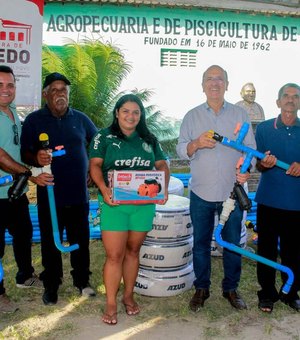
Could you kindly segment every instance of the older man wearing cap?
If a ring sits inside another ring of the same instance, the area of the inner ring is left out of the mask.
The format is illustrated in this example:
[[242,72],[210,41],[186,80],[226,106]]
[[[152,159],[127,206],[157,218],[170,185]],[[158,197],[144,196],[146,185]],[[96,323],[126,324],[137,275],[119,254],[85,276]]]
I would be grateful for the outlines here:
[[[88,220],[89,208],[89,199],[87,187],[88,173],[88,167],[87,146],[97,130],[94,124],[84,113],[69,107],[70,81],[63,75],[59,73],[51,73],[45,79],[42,93],[46,105],[41,109],[29,114],[24,121],[21,140],[21,152],[23,161],[31,165],[39,167],[51,164],[55,184],[54,188],[59,229],[62,235],[64,228],[70,244],[79,243],[79,249],[71,252],[70,257],[72,269],[73,285],[78,288],[82,296],[94,296],[95,294],[89,283],[90,270],[89,239],[89,224]],[[43,302],[47,305],[56,304],[58,297],[58,289],[63,277],[63,271],[61,253],[55,246],[53,236],[47,191],[45,187],[37,187],[38,215],[41,235],[42,261],[44,269],[40,276],[44,284]],[[63,145],[67,153],[63,156],[52,159],[49,150],[54,150],[56,146],[61,146]],[[41,133],[46,133],[49,137],[49,142],[46,146],[38,140]]]

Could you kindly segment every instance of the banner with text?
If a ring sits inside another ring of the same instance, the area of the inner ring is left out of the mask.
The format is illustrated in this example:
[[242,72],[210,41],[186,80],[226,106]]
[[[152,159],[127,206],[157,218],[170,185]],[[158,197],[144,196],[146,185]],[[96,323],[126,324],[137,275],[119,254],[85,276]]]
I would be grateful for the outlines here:
[[300,33],[299,18],[257,15],[226,11],[191,9],[179,9],[102,5],[49,4],[45,7],[44,24],[44,42],[48,45],[63,45],[66,37],[78,41],[85,38],[100,37],[105,41],[110,41],[121,49],[132,68],[130,75],[123,81],[120,91],[125,90],[148,88],[154,90],[155,94],[152,100],[162,110],[165,115],[180,119],[191,108],[206,99],[202,93],[201,80],[203,71],[212,64],[218,64],[228,71],[230,84],[226,99],[233,102],[239,101],[241,87],[248,82],[253,82],[257,91],[257,101],[264,107],[266,118],[277,115],[276,98],[279,87],[288,82],[299,82],[300,76],[299,62],[300,58]]
[[16,77],[17,83],[16,105],[26,107],[30,110],[36,108],[40,105],[41,91],[41,59],[42,37],[43,10],[44,4],[44,0],[0,0],[0,6],[1,10],[0,17],[0,64],[4,64],[11,67],[14,71]]

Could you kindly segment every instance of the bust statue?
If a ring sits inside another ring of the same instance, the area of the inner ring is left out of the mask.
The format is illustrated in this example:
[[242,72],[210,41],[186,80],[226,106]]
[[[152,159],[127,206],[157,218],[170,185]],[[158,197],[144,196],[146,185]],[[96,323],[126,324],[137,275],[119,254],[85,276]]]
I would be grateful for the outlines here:
[[256,94],[256,90],[253,84],[254,83],[246,83],[242,88],[240,93],[243,100],[236,103],[236,105],[237,105],[245,109],[248,113],[251,121],[258,122],[265,120],[264,111],[262,107],[262,106],[255,102]]

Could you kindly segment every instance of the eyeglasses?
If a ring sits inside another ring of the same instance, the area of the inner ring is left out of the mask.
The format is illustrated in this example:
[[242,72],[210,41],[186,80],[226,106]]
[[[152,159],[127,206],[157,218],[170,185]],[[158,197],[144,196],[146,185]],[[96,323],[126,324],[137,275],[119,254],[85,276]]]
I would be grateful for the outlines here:
[[15,123],[12,127],[12,128],[14,135],[14,144],[17,145],[18,145],[20,141],[18,132],[18,128],[16,124]]

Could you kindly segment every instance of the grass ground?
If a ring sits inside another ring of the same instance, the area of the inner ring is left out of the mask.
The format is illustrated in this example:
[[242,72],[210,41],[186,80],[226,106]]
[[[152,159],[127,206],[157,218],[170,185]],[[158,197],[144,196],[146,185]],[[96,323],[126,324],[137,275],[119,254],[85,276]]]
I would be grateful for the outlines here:
[[[102,277],[102,268],[104,260],[104,253],[101,240],[92,240],[90,244],[91,256],[91,269],[93,273],[91,277],[91,284],[98,290],[96,299],[84,300],[79,296],[77,291],[71,284],[69,254],[63,254],[64,270],[64,281],[59,291],[59,302],[55,307],[44,306],[41,299],[42,291],[16,288],[14,280],[16,269],[11,246],[7,246],[3,262],[5,273],[5,285],[7,289],[7,293],[20,307],[19,311],[11,315],[1,315],[0,322],[0,339],[59,339],[73,333],[80,325],[77,320],[90,316],[99,319],[104,307],[104,287]],[[220,285],[222,278],[222,259],[218,257],[212,257],[212,276],[211,297],[207,301],[203,310],[196,314],[189,312],[188,303],[193,293],[193,289],[177,296],[156,298],[136,295],[136,299],[142,307],[143,313],[136,317],[140,323],[159,316],[172,320],[196,321],[198,317],[206,323],[203,332],[205,339],[214,339],[225,336],[234,338],[236,334],[248,324],[257,324],[263,321],[266,335],[271,334],[275,324],[273,320],[279,320],[288,314],[295,313],[282,304],[277,304],[271,316],[263,314],[258,311],[256,293],[258,288],[255,271],[256,264],[250,260],[243,259],[243,271],[240,286],[240,290],[248,305],[248,310],[244,312],[236,312],[221,295]],[[39,244],[34,244],[33,249],[34,265],[38,273],[42,270]],[[45,318],[52,318],[57,318],[56,322],[45,326]]]
[[[64,266],[64,280],[59,290],[59,303],[54,306],[44,306],[41,299],[42,291],[16,288],[15,281],[16,267],[11,246],[7,246],[3,262],[5,274],[5,285],[8,295],[19,305],[20,309],[17,313],[10,315],[0,314],[0,340],[15,339],[73,339],[73,335],[80,330],[82,320],[92,318],[98,325],[105,301],[102,269],[105,257],[101,240],[90,240],[90,246],[92,274],[90,282],[97,292],[97,297],[93,299],[83,299],[72,285],[72,280],[70,274],[69,254],[62,254]],[[205,303],[205,307],[197,314],[191,313],[188,308],[188,304],[193,293],[193,289],[177,296],[156,298],[136,295],[136,299],[141,306],[143,312],[135,318],[138,325],[159,317],[164,320],[187,323],[201,327],[201,339],[234,339],[246,327],[250,325],[262,328],[263,336],[255,339],[273,339],[272,334],[282,328],[281,323],[287,317],[297,316],[297,314],[281,303],[277,303],[271,315],[263,314],[258,310],[256,292],[258,288],[256,277],[256,262],[243,258],[243,270],[239,289],[248,306],[248,311],[236,312],[221,295],[221,282],[223,273],[221,257],[212,257],[211,296]],[[40,251],[40,244],[33,244],[33,261],[37,274],[42,271]],[[284,331],[285,339],[300,339],[297,328],[294,333],[288,328]],[[254,339],[256,334],[251,335],[247,339]],[[121,317],[125,314],[120,306]],[[121,339],[116,336],[108,339]],[[185,339],[191,339],[187,333]],[[34,193],[30,200],[34,200]],[[94,338],[101,339],[101,335]],[[143,339],[137,337],[131,339]],[[181,168],[179,172],[184,172]],[[253,247],[250,241],[249,245]]]

